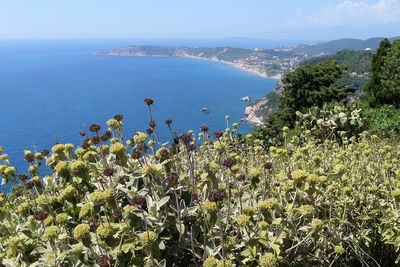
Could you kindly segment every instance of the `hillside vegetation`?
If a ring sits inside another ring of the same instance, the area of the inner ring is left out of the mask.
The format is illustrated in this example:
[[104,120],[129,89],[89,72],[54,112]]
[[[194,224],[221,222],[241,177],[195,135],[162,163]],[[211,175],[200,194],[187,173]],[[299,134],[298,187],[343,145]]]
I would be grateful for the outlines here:
[[[337,136],[328,132],[326,138],[315,138],[322,131],[307,122],[302,123],[302,134],[289,137],[287,126],[283,130],[284,144],[279,147],[272,146],[267,150],[263,149],[263,141],[250,134],[243,136],[237,133],[236,122],[230,130],[210,132],[207,126],[202,126],[198,136],[191,132],[172,137],[169,145],[157,143],[156,122],[151,121],[148,133],[136,132],[130,140],[122,137],[122,115],[117,115],[107,122],[108,129],[101,131],[101,125],[93,124],[90,128],[91,133],[76,150],[71,144],[57,144],[49,151],[25,151],[26,170],[18,171],[8,163],[7,154],[1,154],[0,174],[4,185],[11,187],[12,192],[1,197],[0,217],[0,263],[5,266],[215,266],[289,266],[378,264],[391,267],[398,255],[400,231],[398,207],[400,198],[400,143],[396,140],[383,139],[365,132],[349,137],[347,132],[341,131]],[[358,119],[340,115],[334,119],[337,123]],[[150,111],[153,99],[145,99]],[[166,120],[167,127],[172,128],[172,120]],[[311,122],[313,116],[302,117]],[[326,123],[333,119],[327,114]],[[335,131],[334,123],[328,129]]]

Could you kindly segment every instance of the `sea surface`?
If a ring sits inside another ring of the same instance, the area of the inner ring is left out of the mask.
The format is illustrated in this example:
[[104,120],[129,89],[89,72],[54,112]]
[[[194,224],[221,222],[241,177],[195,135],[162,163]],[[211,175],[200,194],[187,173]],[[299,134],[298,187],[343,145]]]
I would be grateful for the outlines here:
[[[0,146],[4,147],[3,152],[8,154],[12,165],[16,165],[20,173],[27,172],[27,163],[23,161],[24,150],[37,150],[50,149],[55,142],[79,144],[82,138],[77,134],[81,131],[88,131],[88,127],[94,123],[101,124],[103,133],[107,128],[106,121],[116,114],[123,114],[124,134],[125,139],[132,137],[135,131],[145,131],[148,127],[149,118],[147,106],[142,102],[146,98],[154,98],[153,117],[158,123],[157,129],[161,141],[170,141],[169,132],[164,120],[173,119],[172,129],[178,132],[193,130],[197,131],[201,125],[208,125],[211,131],[226,128],[225,115],[230,115],[230,123],[237,122],[243,117],[247,103],[239,101],[240,97],[249,96],[253,99],[257,99],[272,90],[276,82],[238,69],[228,64],[191,59],[144,57],[124,57],[94,56],[89,53],[101,49],[110,49],[133,44],[145,44],[129,40],[107,41],[102,40],[90,41],[0,41]],[[239,128],[243,133],[251,130],[251,125],[241,124]],[[189,45],[184,42],[175,41],[165,42],[170,45]],[[208,115],[200,110],[205,107],[211,111]],[[206,47],[206,41],[201,44]]]

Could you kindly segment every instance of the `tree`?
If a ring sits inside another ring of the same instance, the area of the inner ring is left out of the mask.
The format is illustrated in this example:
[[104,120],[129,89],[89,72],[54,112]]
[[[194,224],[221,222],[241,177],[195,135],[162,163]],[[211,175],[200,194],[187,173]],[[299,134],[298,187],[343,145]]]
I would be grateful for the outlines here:
[[386,92],[382,92],[382,71],[384,67],[384,59],[388,53],[391,49],[391,45],[389,40],[385,38],[385,39],[381,41],[380,45],[375,54],[373,55],[371,69],[371,77],[369,81],[365,85],[363,89],[366,93],[366,97],[367,101],[371,107],[375,107],[383,104],[388,101],[387,97]]
[[355,90],[343,86],[339,86],[334,82],[338,79],[341,78],[346,68],[345,66],[338,66],[336,62],[331,57],[329,59],[323,62],[313,65],[299,66],[296,70],[285,75],[283,79],[284,88],[283,95],[280,99],[279,108],[294,113],[297,111],[304,111],[313,106],[322,107],[324,103],[328,103],[336,101],[340,101],[352,93]]
[[295,111],[305,112],[311,107],[317,106],[321,108],[326,103],[336,102],[342,100],[356,90],[342,86],[337,86],[336,81],[343,76],[346,66],[339,66],[332,58],[328,58],[326,61],[313,65],[299,66],[292,72],[286,74],[282,80],[284,89],[282,95],[279,99],[278,110],[274,113],[268,116],[265,121],[265,127],[257,131],[259,138],[264,139],[279,137],[281,131],[283,126],[294,128],[296,117]]
[[395,40],[389,50],[385,56],[383,56],[383,64],[380,75],[381,79],[381,88],[376,93],[376,97],[378,104],[382,105],[387,104],[393,104],[395,107],[400,108],[400,39]]

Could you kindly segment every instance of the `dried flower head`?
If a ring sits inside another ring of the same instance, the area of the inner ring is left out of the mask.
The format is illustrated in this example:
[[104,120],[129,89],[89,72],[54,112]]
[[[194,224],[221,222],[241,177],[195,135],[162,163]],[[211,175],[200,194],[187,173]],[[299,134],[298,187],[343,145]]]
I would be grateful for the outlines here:
[[132,151],[131,156],[132,159],[139,159],[141,156],[141,152],[139,151]]
[[195,202],[199,200],[199,196],[197,192],[194,192],[191,194],[191,198],[193,202]]
[[82,137],[86,136],[86,133],[84,132],[79,132],[79,135]]
[[119,221],[120,220],[124,217],[122,217],[122,212],[121,210],[117,208],[118,209],[115,209],[112,215],[112,218]]
[[171,125],[173,121],[171,120],[173,119],[169,119],[165,120],[165,122],[167,125]]
[[49,150],[45,149],[41,152],[42,157],[43,156],[47,156],[50,152]]
[[31,189],[35,186],[37,182],[35,181],[30,181],[26,183],[25,188],[27,189]]
[[166,148],[161,148],[157,151],[156,155],[158,155],[156,156],[162,159],[164,159],[168,157],[169,155],[169,150]]
[[111,131],[107,130],[101,137],[101,140],[105,142],[106,141],[111,138],[112,134],[111,136]]
[[215,131],[212,135],[214,138],[218,139],[222,137],[223,136],[223,132],[219,130]]
[[157,122],[154,120],[153,120],[149,122],[149,126],[152,128],[155,128],[157,126]]
[[196,144],[189,144],[187,147],[187,151],[189,152],[194,151],[196,150],[197,146]]
[[154,99],[150,98],[146,98],[144,101],[146,105],[150,106],[151,105],[154,103]]
[[100,137],[99,136],[95,136],[91,138],[91,143],[95,145],[99,143],[100,141]]
[[106,169],[105,169],[103,173],[105,177],[106,176],[109,177],[113,176],[113,175],[115,171],[116,170],[112,168],[108,168]]
[[38,211],[34,214],[34,218],[37,220],[41,221],[45,220],[48,216],[48,212],[43,210],[39,210],[41,211]]
[[89,128],[90,131],[93,132],[98,132],[100,130],[101,126],[98,124],[92,124]]
[[272,162],[267,162],[264,164],[264,168],[268,170],[272,169],[272,165],[273,167]]
[[165,179],[166,184],[170,186],[171,187],[173,187],[177,185],[178,181],[178,176],[175,174],[173,174],[169,176]]
[[28,175],[26,174],[20,174],[18,177],[18,179],[22,182],[26,180],[27,178],[28,180]]
[[209,131],[209,127],[205,125],[204,125],[200,127],[200,130],[203,132],[208,132]]
[[210,192],[209,197],[208,196],[209,201],[216,202],[218,202],[222,200],[223,199],[224,193],[222,191],[218,190],[214,190]]
[[101,255],[97,261],[97,264],[101,267],[110,267],[114,266],[113,261],[114,261],[112,256],[110,255]]
[[130,205],[137,206],[141,206],[145,204],[146,202],[146,198],[144,196],[140,195],[137,195],[133,197],[130,202],[132,204]]
[[122,114],[118,114],[114,116],[114,119],[118,121],[122,121],[123,117],[123,115]]
[[24,159],[29,163],[31,163],[35,160],[35,156],[30,153],[26,155],[25,155]]
[[89,228],[93,230],[91,231],[96,231],[97,229],[101,224],[101,223],[100,219],[96,218],[90,218],[88,221],[88,225],[91,227]]
[[224,160],[222,164],[224,166],[228,168],[231,168],[235,163],[235,159],[233,158],[228,158]]
[[182,143],[186,144],[190,143],[192,139],[192,135],[188,133],[183,133],[185,134],[181,134],[179,137],[179,139]]
[[154,130],[150,128],[149,127],[146,131],[147,134],[151,135],[154,131]]

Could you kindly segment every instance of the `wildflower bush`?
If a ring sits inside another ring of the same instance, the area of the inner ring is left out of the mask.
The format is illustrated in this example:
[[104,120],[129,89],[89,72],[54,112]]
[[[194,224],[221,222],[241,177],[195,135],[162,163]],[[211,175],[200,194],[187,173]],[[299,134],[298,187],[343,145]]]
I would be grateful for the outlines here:
[[314,107],[310,108],[307,113],[296,112],[296,125],[302,131],[308,130],[312,131],[316,138],[323,140],[326,139],[340,139],[344,132],[346,132],[346,136],[349,137],[360,134],[365,129],[363,120],[361,114],[362,109],[355,106],[345,106],[342,104],[331,105],[333,104],[325,104],[322,108]]
[[[365,132],[338,142],[334,139],[316,139],[312,129],[286,139],[283,146],[263,149],[262,142],[250,134],[241,139],[234,124],[227,130],[211,132],[205,125],[198,136],[190,132],[175,137],[172,133],[172,120],[165,121],[171,132],[171,142],[162,144],[158,140],[155,121],[151,119],[148,131],[132,133],[128,140],[122,137],[122,116],[118,115],[107,122],[108,129],[96,124],[90,127],[90,137],[81,132],[82,144],[76,148],[69,144],[57,144],[49,151],[24,151],[28,169],[20,173],[8,163],[7,154],[0,154],[0,173],[4,186],[11,187],[11,193],[3,194],[0,200],[0,263],[4,266],[204,266],[208,267],[237,266],[271,266],[394,265],[400,245],[399,205],[400,195],[400,149],[398,141],[383,139]],[[152,99],[145,99],[151,116]]]

